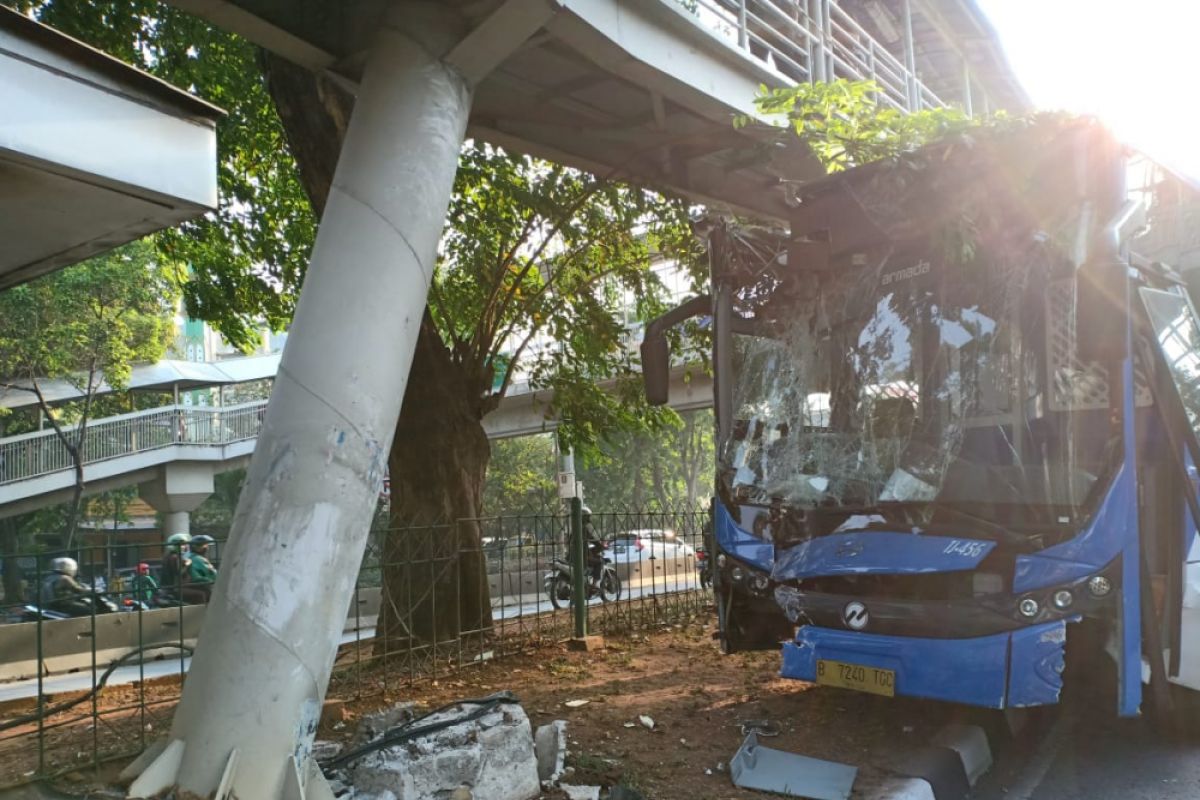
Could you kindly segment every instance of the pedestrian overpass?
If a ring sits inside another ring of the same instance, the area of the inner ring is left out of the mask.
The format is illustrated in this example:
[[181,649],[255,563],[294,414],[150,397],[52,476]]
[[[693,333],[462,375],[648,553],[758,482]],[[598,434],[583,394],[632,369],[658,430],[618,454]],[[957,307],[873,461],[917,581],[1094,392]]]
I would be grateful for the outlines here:
[[[264,421],[268,402],[262,399],[239,404],[201,406],[176,403],[90,421],[83,444],[85,493],[89,495],[133,485],[142,485],[144,498],[167,516],[167,531],[187,530],[187,514],[211,493],[213,474],[247,466]],[[0,519],[69,500],[75,484],[74,462],[55,431],[49,429],[0,438]],[[558,424],[553,412],[553,390],[532,388],[527,380],[518,380],[483,422],[489,438],[501,439],[552,431]],[[163,365],[171,362],[135,368],[135,385],[142,372],[159,381],[188,379],[191,389],[206,385],[203,381],[230,374],[256,381],[272,379],[280,361],[277,356],[239,358],[213,364],[184,364],[189,368],[183,376]],[[679,412],[712,406],[712,383],[708,375],[679,367],[671,383],[670,405]],[[52,386],[58,399],[70,399],[70,388]],[[150,384],[163,389],[167,384]]]
[[[1012,75],[988,22],[973,0],[445,0],[444,5],[460,12],[471,30],[446,58],[474,87],[467,134],[511,150],[685,194],[704,203],[787,220],[788,185],[820,174],[819,164],[747,160],[746,151],[763,140],[761,129],[732,127],[734,115],[755,114],[753,100],[760,86],[777,87],[842,78],[876,80],[882,105],[908,111],[959,103],[968,111],[1023,110],[1029,102]],[[391,3],[387,0],[334,3],[257,0],[169,0],[299,65],[323,74],[356,91],[371,42]]]

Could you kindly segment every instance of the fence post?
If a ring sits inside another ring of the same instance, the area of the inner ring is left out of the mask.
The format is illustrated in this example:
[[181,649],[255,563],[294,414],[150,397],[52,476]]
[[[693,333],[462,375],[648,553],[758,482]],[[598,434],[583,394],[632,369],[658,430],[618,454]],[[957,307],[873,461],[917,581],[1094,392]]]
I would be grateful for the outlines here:
[[570,526],[571,530],[570,545],[572,568],[572,605],[574,617],[574,638],[581,639],[587,636],[587,593],[586,588],[587,576],[582,514],[582,500],[578,497],[572,497],[570,503]]

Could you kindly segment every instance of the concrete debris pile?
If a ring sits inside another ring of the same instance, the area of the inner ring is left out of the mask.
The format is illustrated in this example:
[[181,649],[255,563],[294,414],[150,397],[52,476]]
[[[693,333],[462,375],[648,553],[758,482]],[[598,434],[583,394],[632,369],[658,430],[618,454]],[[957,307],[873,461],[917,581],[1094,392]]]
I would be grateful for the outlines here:
[[353,740],[334,754],[329,743],[318,742],[314,749],[334,790],[342,800],[533,800],[551,789],[571,797],[599,797],[599,787],[575,787],[558,784],[566,770],[566,723],[560,720],[538,728],[535,734],[526,713],[511,694],[504,692],[483,699],[462,701],[414,719],[410,707],[393,709],[363,719]]

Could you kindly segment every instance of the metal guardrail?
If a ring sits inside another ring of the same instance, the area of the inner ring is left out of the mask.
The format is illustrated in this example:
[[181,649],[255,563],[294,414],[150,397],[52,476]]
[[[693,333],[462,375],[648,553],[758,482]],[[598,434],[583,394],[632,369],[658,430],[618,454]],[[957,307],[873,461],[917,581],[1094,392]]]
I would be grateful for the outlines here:
[[946,105],[903,61],[870,35],[854,18],[833,0],[693,0],[687,7],[717,36],[746,51],[797,83],[829,81],[839,78],[874,81],[880,88],[879,102],[907,112]]
[[[173,405],[96,420],[86,426],[82,451],[84,465],[172,446],[206,446],[223,445],[256,438],[261,428],[267,405],[266,400],[225,407],[197,407]],[[55,431],[51,429],[0,439],[0,485],[72,469],[74,464],[68,449]],[[68,436],[75,436],[76,427],[65,428]]]

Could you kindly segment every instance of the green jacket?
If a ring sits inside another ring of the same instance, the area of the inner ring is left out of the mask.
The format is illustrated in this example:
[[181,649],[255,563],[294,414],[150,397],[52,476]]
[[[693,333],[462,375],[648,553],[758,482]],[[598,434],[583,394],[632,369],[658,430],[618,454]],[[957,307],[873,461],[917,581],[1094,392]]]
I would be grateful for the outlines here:
[[210,584],[215,582],[218,573],[212,564],[205,556],[193,553],[188,568],[188,578],[190,583],[197,584]]
[[135,575],[132,580],[131,587],[131,592],[135,598],[148,604],[152,602],[153,598],[159,587],[157,582],[151,575]]

